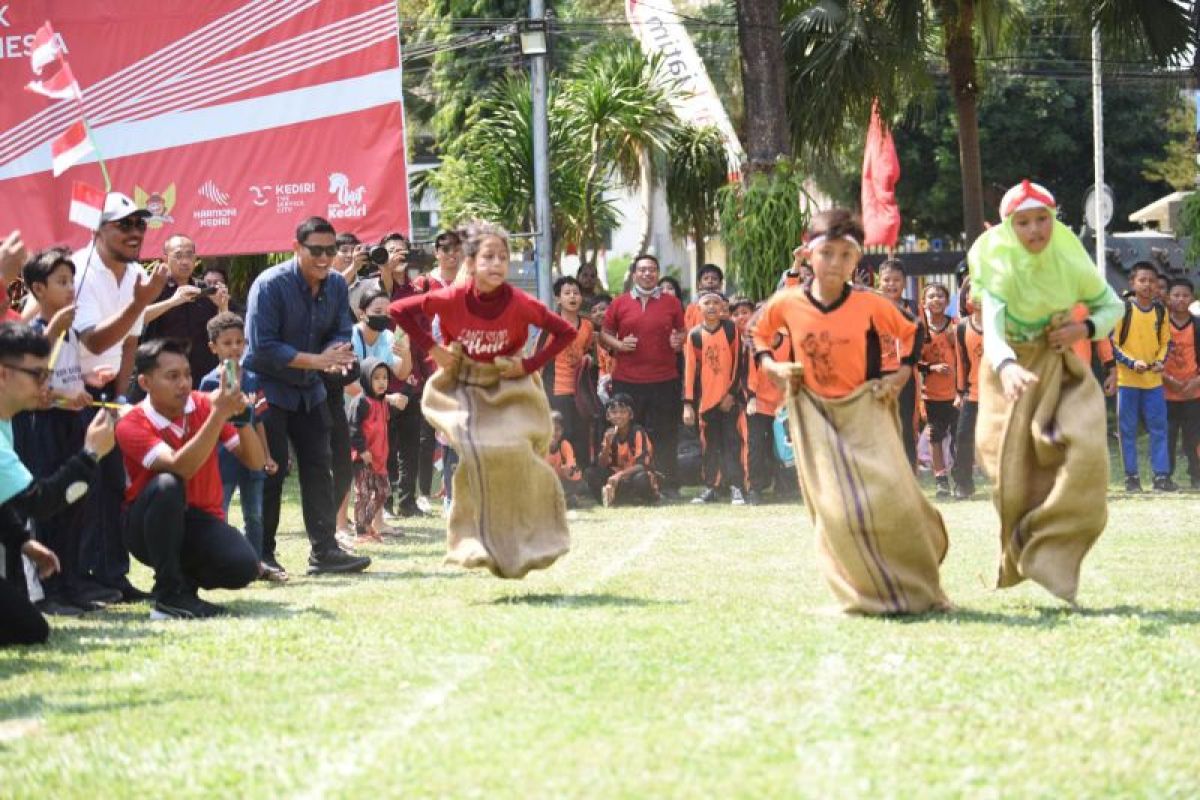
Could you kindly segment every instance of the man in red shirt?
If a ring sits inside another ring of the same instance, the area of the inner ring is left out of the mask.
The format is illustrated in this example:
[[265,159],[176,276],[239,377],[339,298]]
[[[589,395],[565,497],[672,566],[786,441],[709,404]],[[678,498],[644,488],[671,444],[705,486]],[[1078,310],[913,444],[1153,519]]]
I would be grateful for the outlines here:
[[222,486],[216,449],[218,442],[230,450],[248,469],[262,469],[266,457],[257,435],[240,436],[229,420],[245,409],[246,399],[237,386],[229,386],[223,373],[220,388],[212,395],[193,390],[186,343],[165,338],[140,345],[134,358],[137,381],[148,397],[117,423],[116,434],[128,473],[123,524],[125,542],[132,555],[155,570],[155,604],[151,619],[190,619],[217,616],[225,610],[198,597],[197,588],[243,588],[258,575],[258,558],[253,548],[241,533],[224,522]]
[[633,262],[633,280],[630,292],[616,297],[606,311],[601,339],[615,354],[612,394],[625,393],[632,397],[635,420],[647,429],[653,443],[655,469],[664,474],[663,497],[678,497],[677,464],[678,428],[682,414],[682,388],[679,369],[679,357],[685,333],[683,307],[678,299],[658,289],[660,265],[653,255],[640,255]]

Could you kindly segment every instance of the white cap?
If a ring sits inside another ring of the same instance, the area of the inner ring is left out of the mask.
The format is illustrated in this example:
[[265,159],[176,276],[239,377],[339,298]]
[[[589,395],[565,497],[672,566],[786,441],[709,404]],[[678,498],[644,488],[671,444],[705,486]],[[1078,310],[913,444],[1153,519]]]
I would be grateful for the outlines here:
[[122,219],[131,215],[136,215],[147,217],[153,216],[148,210],[139,208],[127,195],[117,192],[110,192],[107,196],[101,218],[101,224]]
[[1057,206],[1054,196],[1044,187],[1025,179],[1019,184],[1013,187],[1005,193],[1000,204],[1000,216],[1002,220],[1017,212],[1035,208],[1046,208],[1054,211]]

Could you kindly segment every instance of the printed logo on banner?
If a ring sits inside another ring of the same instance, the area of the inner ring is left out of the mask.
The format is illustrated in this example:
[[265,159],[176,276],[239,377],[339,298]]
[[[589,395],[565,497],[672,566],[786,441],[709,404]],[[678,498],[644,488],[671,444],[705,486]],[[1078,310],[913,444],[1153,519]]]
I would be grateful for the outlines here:
[[329,202],[327,219],[360,218],[367,216],[368,207],[364,200],[366,187],[362,185],[352,188],[350,179],[345,173],[339,172],[329,174],[329,192],[337,197],[337,203]]
[[293,216],[305,209],[308,203],[308,197],[316,193],[317,187],[316,182],[290,182],[284,183],[251,185],[249,190],[253,196],[252,204],[260,208],[270,204],[272,194],[275,199],[275,210],[277,215]]
[[231,198],[210,178],[196,191],[199,195],[217,207],[198,208],[193,213],[193,218],[201,228],[230,227],[237,215],[237,209],[229,206]]
[[133,198],[136,205],[149,211],[151,215],[147,222],[149,228],[154,229],[161,227],[165,224],[176,222],[170,213],[175,205],[176,195],[176,185],[172,182],[163,192],[146,192],[142,187],[135,185]]

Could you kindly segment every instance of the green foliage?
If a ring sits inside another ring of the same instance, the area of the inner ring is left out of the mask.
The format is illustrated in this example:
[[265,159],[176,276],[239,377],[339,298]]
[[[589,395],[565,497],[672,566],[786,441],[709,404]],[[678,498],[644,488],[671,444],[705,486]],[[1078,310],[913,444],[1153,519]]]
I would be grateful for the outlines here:
[[1185,198],[1180,209],[1177,235],[1183,237],[1191,237],[1186,250],[1185,258],[1189,264],[1200,263],[1200,192],[1194,192]]
[[626,277],[632,264],[633,255],[621,255],[619,256],[610,256],[607,260],[607,286],[610,293],[621,293]]
[[799,244],[808,222],[808,213],[801,208],[801,200],[808,197],[804,184],[807,173],[798,163],[781,161],[771,174],[754,174],[747,182],[728,185],[720,190],[720,225],[728,259],[727,272],[742,293],[756,300],[766,298],[774,291],[780,275],[788,266],[791,250]]
[[1170,136],[1164,147],[1164,153],[1160,158],[1147,159],[1142,175],[1149,181],[1168,184],[1177,191],[1195,190],[1197,178],[1196,145],[1196,107],[1193,95],[1176,96],[1177,104],[1168,110],[1163,121],[1162,130]]
[[716,229],[718,213],[718,191],[726,184],[730,167],[722,133],[714,126],[701,127],[686,122],[676,136],[666,158],[665,180],[668,210],[673,231],[678,236],[691,235],[696,243],[697,268],[704,262],[704,237]]

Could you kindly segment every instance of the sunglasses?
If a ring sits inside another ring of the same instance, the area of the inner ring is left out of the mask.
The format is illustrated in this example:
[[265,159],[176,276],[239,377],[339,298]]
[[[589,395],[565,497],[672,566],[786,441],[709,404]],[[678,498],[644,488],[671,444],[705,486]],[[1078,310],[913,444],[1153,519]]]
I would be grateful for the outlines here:
[[306,248],[313,257],[318,258],[323,256],[334,257],[338,252],[338,247],[334,245],[323,246],[319,245],[311,245],[302,243],[302,246]]
[[147,222],[145,218],[140,216],[130,216],[117,220],[111,222],[110,224],[114,226],[123,232],[128,232],[132,230],[145,231],[147,228]]
[[39,384],[43,384],[47,382],[52,375],[52,371],[48,367],[32,368],[4,362],[0,362],[1,365],[30,376]]

